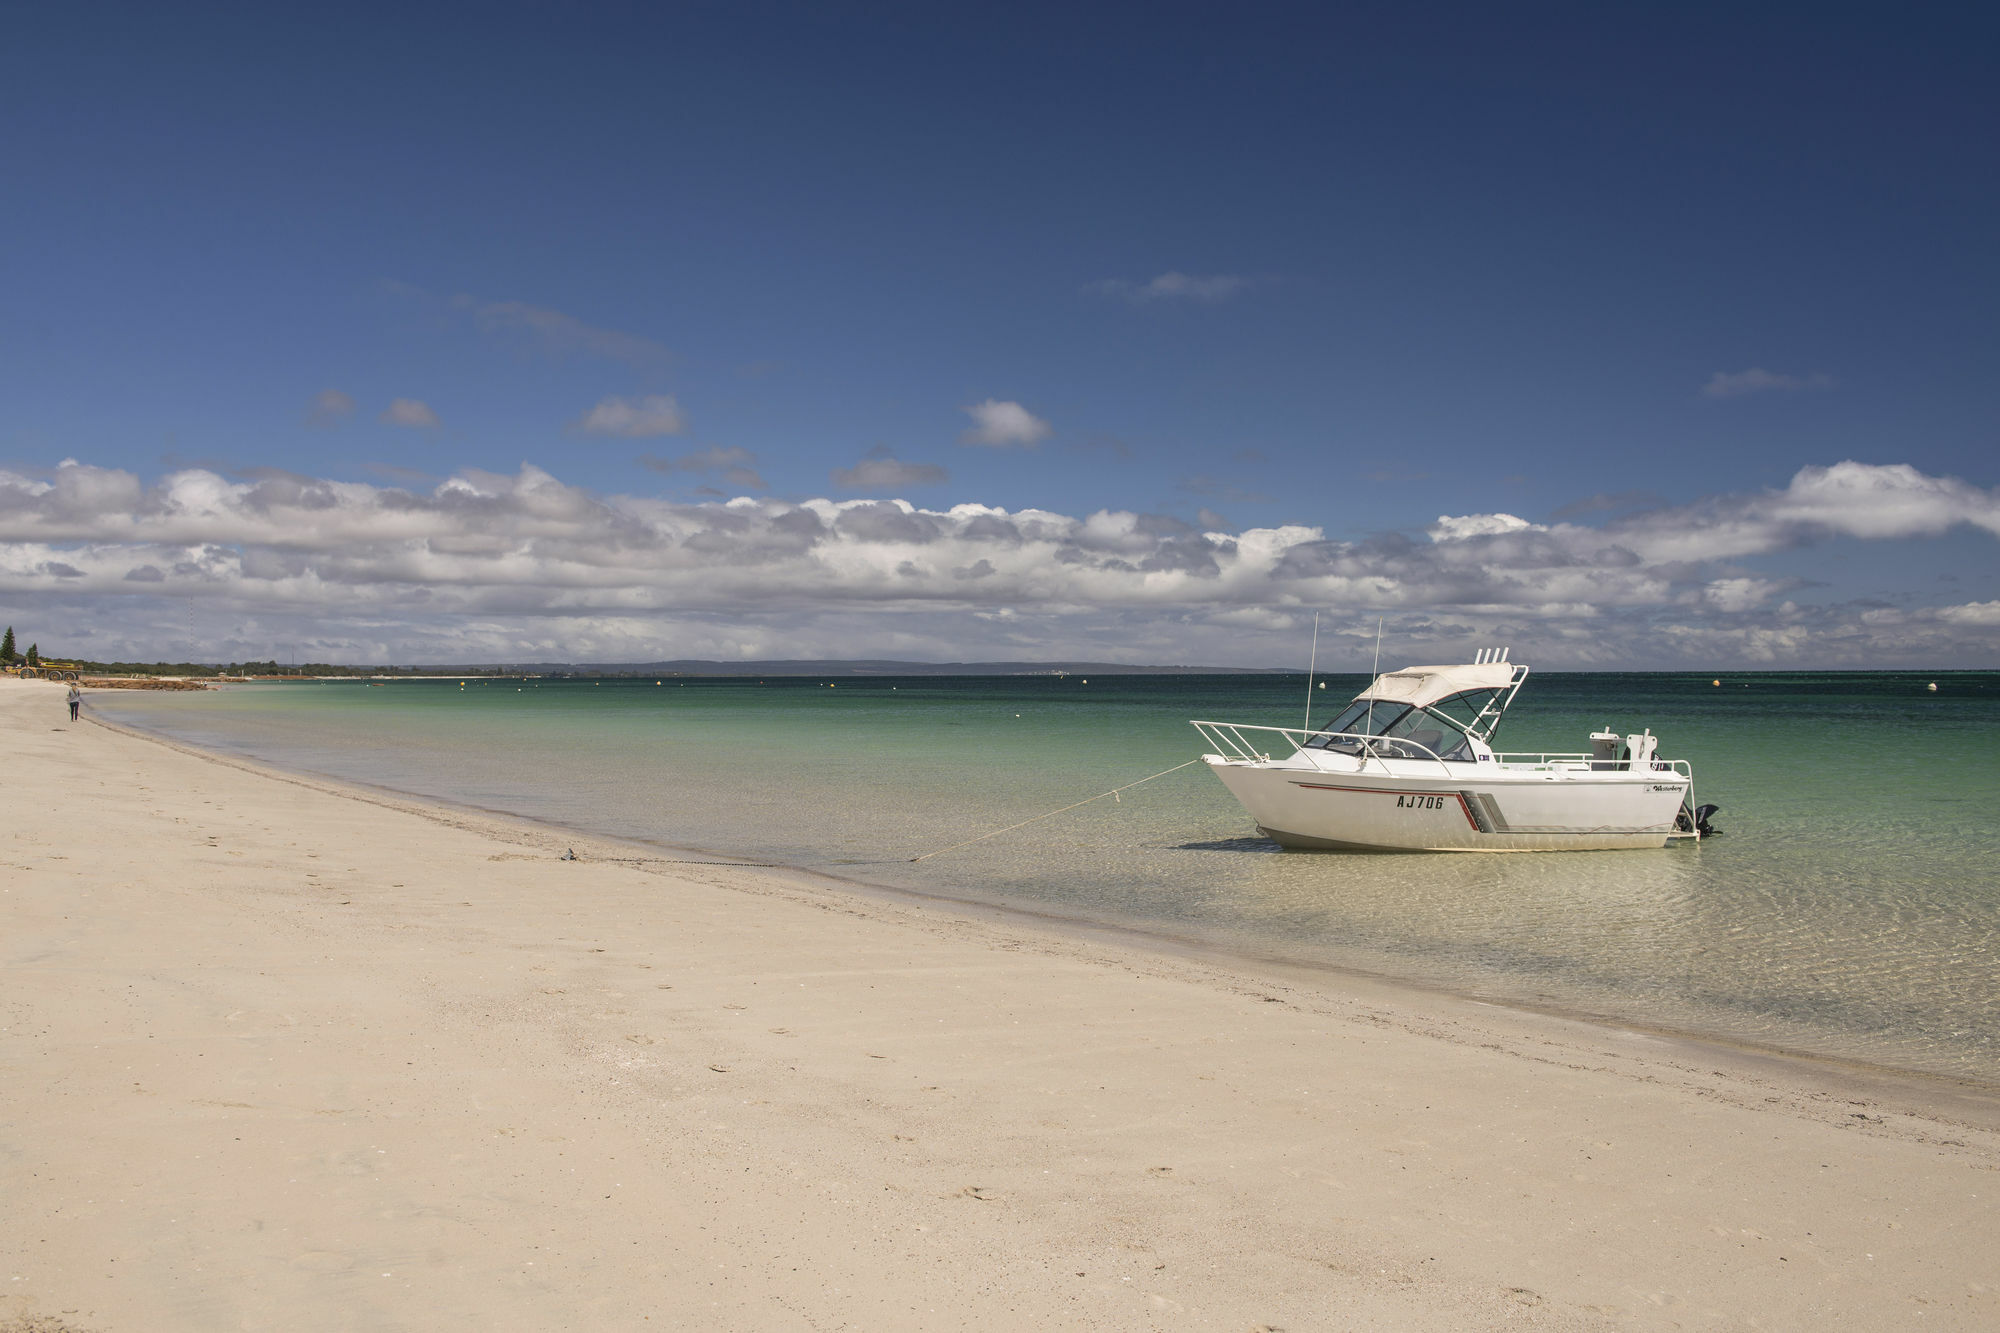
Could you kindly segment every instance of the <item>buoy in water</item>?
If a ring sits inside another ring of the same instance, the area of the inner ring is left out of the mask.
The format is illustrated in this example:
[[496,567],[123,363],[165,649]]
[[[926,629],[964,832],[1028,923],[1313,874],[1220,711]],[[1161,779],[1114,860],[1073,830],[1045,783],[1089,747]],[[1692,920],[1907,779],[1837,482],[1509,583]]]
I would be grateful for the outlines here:
[[1930,692],[1936,692],[1938,688],[1935,682],[1927,684],[1927,690]]
[[1719,679],[1714,679],[1716,680],[1712,680],[1712,685],[1718,687],[1721,685]]

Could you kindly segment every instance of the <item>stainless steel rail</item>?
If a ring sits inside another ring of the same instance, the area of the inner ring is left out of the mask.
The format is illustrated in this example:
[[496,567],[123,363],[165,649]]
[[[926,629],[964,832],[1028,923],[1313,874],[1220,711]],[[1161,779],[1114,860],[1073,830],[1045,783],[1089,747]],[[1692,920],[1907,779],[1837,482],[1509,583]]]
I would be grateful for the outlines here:
[[1353,742],[1364,766],[1369,758],[1382,762],[1394,759],[1436,763],[1448,775],[1452,772],[1444,760],[1431,749],[1405,738],[1351,733],[1331,733],[1315,730],[1196,720],[1192,723],[1223,757],[1245,762],[1270,762],[1272,756],[1260,748],[1256,741],[1245,736],[1246,732],[1272,733],[1282,737],[1297,751],[1304,749],[1306,740],[1320,738]]
[[[1295,751],[1306,748],[1306,741],[1322,738],[1354,742],[1362,759],[1429,761],[1444,766],[1447,762],[1432,750],[1408,739],[1346,733],[1329,733],[1317,730],[1196,720],[1192,724],[1224,759],[1245,762],[1272,762],[1269,737],[1277,737]],[[1590,753],[1545,753],[1511,752],[1493,754],[1495,767],[1550,771],[1599,771],[1603,762]],[[1613,771],[1671,773],[1693,782],[1690,761],[1652,758],[1635,767],[1623,763]]]

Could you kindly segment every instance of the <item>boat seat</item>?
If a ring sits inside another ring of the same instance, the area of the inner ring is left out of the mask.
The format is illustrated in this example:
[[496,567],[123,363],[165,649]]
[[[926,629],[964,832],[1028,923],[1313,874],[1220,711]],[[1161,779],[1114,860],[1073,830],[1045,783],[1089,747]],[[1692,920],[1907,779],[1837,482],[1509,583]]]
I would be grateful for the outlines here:
[[1437,753],[1443,741],[1443,734],[1441,730],[1430,729],[1413,733],[1409,738],[1412,743],[1434,754]]

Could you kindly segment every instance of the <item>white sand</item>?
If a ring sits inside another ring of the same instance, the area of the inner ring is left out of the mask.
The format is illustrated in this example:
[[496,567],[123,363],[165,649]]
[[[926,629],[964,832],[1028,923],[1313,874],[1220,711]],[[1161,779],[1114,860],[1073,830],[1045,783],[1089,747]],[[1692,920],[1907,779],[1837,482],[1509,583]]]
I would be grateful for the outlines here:
[[0,1329],[31,1316],[98,1333],[236,1329],[1979,1329],[2000,1328],[2000,1108],[1977,1089],[1773,1060],[1326,976],[1276,976],[753,870],[611,861],[636,850],[267,773],[66,718],[60,686],[4,681],[0,696]]

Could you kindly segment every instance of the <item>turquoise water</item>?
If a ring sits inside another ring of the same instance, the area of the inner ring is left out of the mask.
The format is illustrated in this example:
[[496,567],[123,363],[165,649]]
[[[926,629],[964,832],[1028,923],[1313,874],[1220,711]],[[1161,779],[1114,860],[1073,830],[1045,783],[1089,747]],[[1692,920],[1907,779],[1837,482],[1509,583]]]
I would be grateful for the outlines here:
[[[1202,747],[1189,718],[1298,726],[1305,706],[1302,676],[948,678],[401,682],[256,685],[200,694],[93,693],[90,705],[112,719],[276,764],[709,855],[801,865],[883,885],[1036,909],[1290,961],[1365,970],[1473,995],[2000,1084],[2000,672],[1731,675],[1547,674],[1532,676],[1497,738],[1501,750],[1584,750],[1588,731],[1654,729],[1664,755],[1693,762],[1697,800],[1719,802],[1721,838],[1644,852],[1401,856],[1279,852],[1200,765],[1015,831],[912,864],[910,859],[1196,758]],[[1330,676],[1314,714],[1324,721],[1365,679]]]

